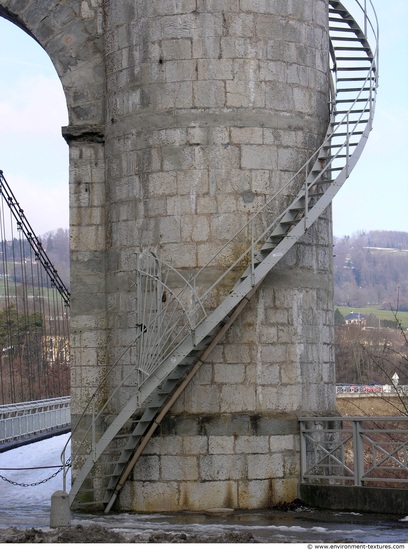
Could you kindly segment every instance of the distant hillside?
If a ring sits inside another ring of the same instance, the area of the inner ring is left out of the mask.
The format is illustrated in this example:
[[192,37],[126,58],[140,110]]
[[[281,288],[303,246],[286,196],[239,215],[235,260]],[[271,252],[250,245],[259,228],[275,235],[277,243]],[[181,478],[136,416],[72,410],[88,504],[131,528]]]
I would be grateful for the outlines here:
[[40,237],[39,238],[47,254],[65,285],[69,288],[70,278],[69,240],[69,230],[60,228],[56,230],[48,232]]
[[[355,308],[376,305],[383,309],[389,309],[391,303],[394,310],[403,311],[408,311],[408,232],[384,231],[363,232],[342,238],[334,238],[334,287],[335,305],[344,306]],[[69,231],[65,229],[58,229],[41,236],[41,240],[47,253],[66,285],[69,286]]]
[[335,304],[355,308],[373,304],[377,304],[386,310],[391,306],[399,311],[408,311],[408,233],[392,231],[370,231],[335,239],[334,248],[334,270]]
[[[408,232],[384,231],[370,231],[334,239],[334,291],[335,305],[356,308],[372,305],[377,305],[383,309],[389,309],[391,303],[394,310],[403,311],[408,311]],[[69,230],[60,228],[39,237],[47,253],[65,284],[69,287]]]

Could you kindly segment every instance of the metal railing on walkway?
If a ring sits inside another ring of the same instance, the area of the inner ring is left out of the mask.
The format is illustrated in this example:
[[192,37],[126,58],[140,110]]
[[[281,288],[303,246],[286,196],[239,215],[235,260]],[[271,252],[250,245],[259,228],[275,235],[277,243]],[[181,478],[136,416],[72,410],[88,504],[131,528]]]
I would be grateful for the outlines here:
[[386,384],[382,385],[376,384],[336,384],[336,393],[338,397],[354,395],[379,395],[377,396],[388,395],[390,396],[397,395],[408,396],[408,385],[400,385]]
[[67,396],[62,397],[29,402],[4,405],[0,406],[0,444],[42,433],[54,429],[65,428],[69,428],[71,420],[70,410],[71,398]]
[[301,467],[301,482],[311,484],[350,485],[360,486],[408,488],[408,417],[304,417],[299,419],[300,423]]

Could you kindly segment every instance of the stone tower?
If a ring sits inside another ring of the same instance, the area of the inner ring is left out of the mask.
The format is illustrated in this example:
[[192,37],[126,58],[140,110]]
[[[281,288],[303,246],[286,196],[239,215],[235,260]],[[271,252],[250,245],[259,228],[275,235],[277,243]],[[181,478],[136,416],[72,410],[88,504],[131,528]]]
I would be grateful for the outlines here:
[[[65,90],[71,123],[62,131],[70,146],[72,389],[73,422],[80,415],[103,376],[135,336],[135,251],[149,248],[183,274],[203,266],[256,211],[291,179],[321,142],[327,127],[329,113],[328,0],[277,2],[273,0],[32,0],[0,0],[0,14],[12,20],[34,36],[51,56]],[[334,384],[331,219],[328,210],[269,274],[246,309],[170,411],[136,465],[121,494],[120,510],[147,511],[195,510],[214,507],[257,508],[295,499],[299,479],[298,418],[299,413],[329,414],[335,410]],[[273,202],[273,210],[279,214],[296,191],[297,179]],[[211,273],[226,268],[233,258],[223,258]],[[113,403],[113,414],[121,408],[120,400]],[[105,397],[109,395],[109,382],[104,387]]]

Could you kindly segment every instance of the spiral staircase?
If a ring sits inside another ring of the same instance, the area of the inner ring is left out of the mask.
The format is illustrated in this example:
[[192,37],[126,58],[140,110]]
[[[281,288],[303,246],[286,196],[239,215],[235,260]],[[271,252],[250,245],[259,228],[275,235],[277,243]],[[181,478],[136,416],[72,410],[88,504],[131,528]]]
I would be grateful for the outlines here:
[[[83,439],[77,436],[72,461],[82,465],[76,473],[70,493],[70,502],[78,508],[84,505],[109,512],[116,498],[153,433],[167,412],[245,306],[265,277],[326,209],[351,172],[363,150],[372,127],[378,78],[378,27],[371,1],[349,0],[358,10],[358,18],[354,18],[340,1],[329,0],[330,65],[331,69],[330,120],[323,143],[307,162],[279,193],[283,192],[300,179],[303,184],[289,206],[271,221],[268,216],[278,195],[273,196],[223,248],[207,266],[188,278],[160,260],[153,252],[146,251],[138,255],[135,290],[137,294],[137,326],[135,339],[117,360],[122,362],[131,349],[139,364],[122,369],[124,377],[111,389],[109,397],[102,405],[97,389],[77,425]],[[204,271],[237,247],[244,239],[248,246],[230,267],[208,288],[203,289]],[[228,285],[230,289],[215,309],[210,307],[213,297]],[[101,384],[101,389],[117,366],[118,362],[110,368]],[[121,403],[126,402],[118,414],[112,404],[118,398]],[[232,277],[242,265],[247,266],[236,279]]]

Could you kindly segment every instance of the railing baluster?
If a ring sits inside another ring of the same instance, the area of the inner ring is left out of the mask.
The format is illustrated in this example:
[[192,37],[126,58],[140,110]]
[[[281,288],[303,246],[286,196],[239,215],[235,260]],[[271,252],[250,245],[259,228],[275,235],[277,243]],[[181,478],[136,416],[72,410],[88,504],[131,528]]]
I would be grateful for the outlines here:
[[361,421],[353,420],[353,438],[354,460],[354,482],[356,486],[362,486],[362,478],[364,474],[364,454],[361,433]]

